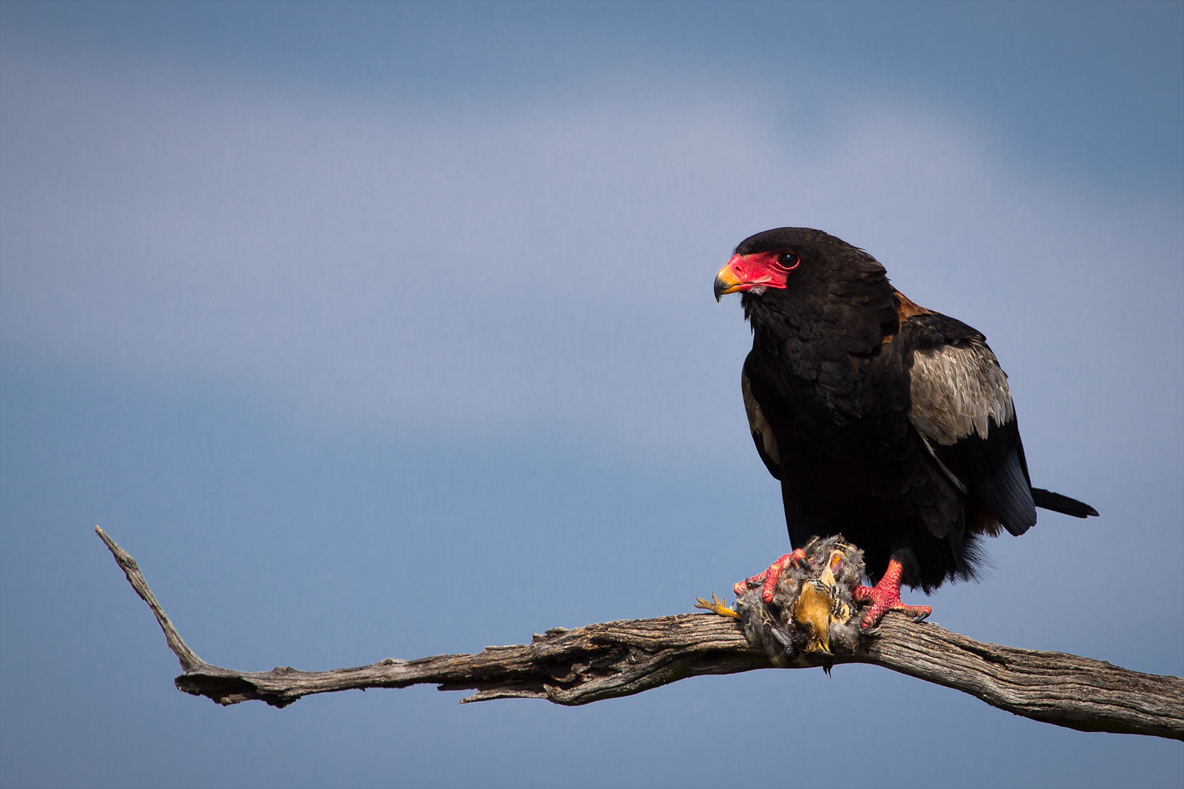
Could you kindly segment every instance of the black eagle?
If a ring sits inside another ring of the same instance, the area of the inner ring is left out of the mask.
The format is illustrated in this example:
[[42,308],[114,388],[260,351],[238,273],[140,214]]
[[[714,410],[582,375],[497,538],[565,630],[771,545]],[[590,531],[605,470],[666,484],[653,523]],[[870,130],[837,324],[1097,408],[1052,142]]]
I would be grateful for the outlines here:
[[763,581],[769,597],[780,573],[812,538],[841,534],[862,549],[873,588],[862,587],[856,597],[874,603],[861,624],[871,627],[889,610],[898,609],[922,619],[931,612],[928,606],[903,606],[898,595],[901,583],[929,592],[948,580],[973,578],[981,556],[980,535],[1022,534],[1037,522],[1037,506],[1081,518],[1098,514],[1093,507],[1063,495],[1032,487],[1006,376],[981,333],[958,320],[918,306],[891,286],[883,266],[866,252],[824,232],[805,228],[778,228],[745,238],[715,279],[715,296],[738,292],[755,340],[741,372],[743,397],[756,449],[772,476],[780,480],[790,541],[795,549],[751,581]]

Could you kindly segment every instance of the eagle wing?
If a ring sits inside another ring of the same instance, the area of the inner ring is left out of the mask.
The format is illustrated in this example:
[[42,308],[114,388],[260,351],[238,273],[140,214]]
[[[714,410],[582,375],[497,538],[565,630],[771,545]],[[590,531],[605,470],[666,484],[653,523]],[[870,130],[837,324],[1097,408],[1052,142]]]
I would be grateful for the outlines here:
[[751,382],[748,372],[753,357],[750,351],[742,370],[741,382],[744,404],[752,437],[758,453],[771,475],[777,480],[781,480],[780,457],[779,448],[772,428],[752,391]]
[[928,451],[954,485],[964,493],[979,498],[1010,533],[1020,535],[1036,522],[1035,504],[1007,378],[981,333],[961,322],[938,313],[926,311],[913,314],[901,323],[901,332],[912,341],[913,351],[910,373],[910,422],[920,435]]

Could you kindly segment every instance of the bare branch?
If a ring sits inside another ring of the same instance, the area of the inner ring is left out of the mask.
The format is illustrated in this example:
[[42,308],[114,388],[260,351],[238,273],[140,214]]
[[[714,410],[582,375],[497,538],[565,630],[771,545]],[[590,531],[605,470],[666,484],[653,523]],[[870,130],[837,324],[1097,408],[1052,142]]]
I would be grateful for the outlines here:
[[169,647],[177,657],[183,670],[187,672],[210,667],[189,648],[157,601],[141,572],[135,559],[110,538],[97,524],[95,528],[96,533],[111,552],[117,563],[124,572],[129,582],[138,595],[148,604],[165,636]]
[[[691,614],[594,624],[572,630],[557,628],[535,636],[531,644],[487,648],[479,654],[438,655],[409,661],[389,659],[364,667],[308,672],[282,667],[265,672],[243,672],[213,666],[201,660],[185,643],[152,594],[134,559],[97,527],[97,531],[138,594],[150,606],[184,672],[174,680],[180,690],[228,705],[256,699],[281,708],[309,694],[372,688],[399,688],[417,684],[437,684],[440,690],[477,690],[465,702],[509,698],[538,698],[569,706],[630,695],[693,676],[734,673],[776,667],[762,651],[750,646],[736,620],[710,614]],[[859,654],[835,656],[835,663],[868,663],[968,693],[996,707],[1021,716],[1079,730],[1142,734],[1184,740],[1184,679],[1139,673],[1104,662],[1062,653],[1033,651],[978,642],[930,623],[917,624],[893,612]]]

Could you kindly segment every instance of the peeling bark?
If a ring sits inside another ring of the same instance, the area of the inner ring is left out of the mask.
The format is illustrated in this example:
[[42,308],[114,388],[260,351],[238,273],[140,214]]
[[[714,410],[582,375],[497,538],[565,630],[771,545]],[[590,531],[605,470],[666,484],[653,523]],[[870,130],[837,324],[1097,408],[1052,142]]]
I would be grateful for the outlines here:
[[[139,595],[151,608],[184,672],[174,680],[179,690],[227,705],[256,699],[281,708],[307,695],[356,689],[405,687],[418,684],[437,684],[440,690],[477,690],[462,702],[512,698],[539,698],[569,707],[634,694],[690,677],[776,667],[762,651],[748,645],[738,621],[713,614],[689,614],[594,624],[570,630],[557,628],[535,636],[530,644],[489,647],[477,654],[446,654],[411,660],[387,659],[368,666],[309,673],[282,666],[267,672],[245,672],[209,665],[188,647],[156,600],[134,559],[96,526],[96,530]],[[854,655],[835,655],[834,663],[867,663],[961,691],[1017,715],[1078,730],[1141,734],[1184,740],[1184,679],[1130,671],[1106,662],[1061,653],[1027,650],[978,642],[929,623],[917,623],[891,612],[862,650]],[[808,661],[797,667],[821,666],[821,661]]]

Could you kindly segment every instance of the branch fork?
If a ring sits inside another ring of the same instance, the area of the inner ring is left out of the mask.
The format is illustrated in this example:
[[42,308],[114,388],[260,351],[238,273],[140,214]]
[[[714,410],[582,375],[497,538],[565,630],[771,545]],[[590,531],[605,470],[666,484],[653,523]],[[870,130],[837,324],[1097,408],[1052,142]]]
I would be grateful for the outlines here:
[[[178,690],[228,705],[256,699],[280,708],[311,694],[373,688],[397,688],[434,683],[441,690],[476,690],[462,702],[532,697],[571,707],[631,695],[693,676],[728,674],[776,667],[761,649],[749,645],[737,620],[709,613],[607,622],[573,629],[555,628],[534,636],[530,644],[489,647],[477,654],[444,654],[412,660],[385,659],[369,666],[309,672],[281,666],[266,672],[245,672],[214,666],[203,661],[185,642],[156,599],[134,559],[96,525],[96,531],[135,590],[152,611],[183,671],[175,680]],[[1079,730],[1139,734],[1184,740],[1184,679],[1134,672],[1106,662],[1062,653],[1027,650],[979,642],[929,623],[916,623],[894,611],[886,616],[875,635],[854,655],[834,655],[833,664],[867,663],[965,692],[996,707],[1024,717]],[[822,666],[822,660],[808,656],[790,668]]]

